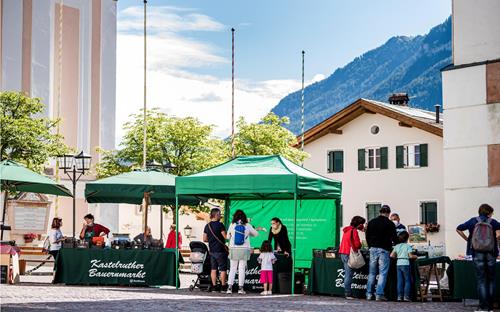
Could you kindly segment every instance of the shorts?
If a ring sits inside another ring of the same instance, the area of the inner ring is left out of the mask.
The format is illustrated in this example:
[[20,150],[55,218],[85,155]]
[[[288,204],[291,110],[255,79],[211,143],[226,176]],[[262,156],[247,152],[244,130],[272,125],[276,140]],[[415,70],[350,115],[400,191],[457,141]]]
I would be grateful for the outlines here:
[[213,252],[211,253],[210,254],[211,266],[211,270],[227,271],[227,267],[228,257],[227,253],[223,252]]
[[273,271],[271,270],[261,270],[260,273],[260,283],[264,284],[267,283],[273,283]]

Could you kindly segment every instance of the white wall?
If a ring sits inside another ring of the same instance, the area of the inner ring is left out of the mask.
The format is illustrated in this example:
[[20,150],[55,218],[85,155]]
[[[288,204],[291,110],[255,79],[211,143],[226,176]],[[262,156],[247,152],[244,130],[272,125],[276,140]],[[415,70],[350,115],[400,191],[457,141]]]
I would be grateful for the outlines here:
[[[364,114],[357,118],[341,128],[343,135],[329,134],[305,146],[305,151],[311,154],[311,158],[305,161],[305,167],[319,174],[342,181],[343,224],[347,225],[352,217],[356,215],[366,216],[366,203],[373,202],[378,202],[389,205],[393,211],[399,213],[403,224],[416,224],[420,222],[420,201],[436,201],[438,206],[438,221],[443,227],[444,223],[443,198],[443,171],[442,138],[419,129],[402,127],[398,126],[398,121],[379,114]],[[428,167],[412,169],[396,169],[396,146],[411,143],[428,143]],[[371,146],[388,147],[388,161],[389,169],[374,171],[358,171],[358,160],[357,149]],[[327,173],[327,151],[336,149],[344,150],[344,173]],[[429,235],[432,244],[439,245],[444,242],[444,235],[442,230],[438,233]],[[374,124],[380,126],[380,132],[376,135],[371,134],[370,129]]]
[[500,1],[496,0],[482,0],[478,1],[464,0],[453,0],[453,61],[455,65],[465,64],[497,59],[500,55],[500,37],[499,33],[500,25]]

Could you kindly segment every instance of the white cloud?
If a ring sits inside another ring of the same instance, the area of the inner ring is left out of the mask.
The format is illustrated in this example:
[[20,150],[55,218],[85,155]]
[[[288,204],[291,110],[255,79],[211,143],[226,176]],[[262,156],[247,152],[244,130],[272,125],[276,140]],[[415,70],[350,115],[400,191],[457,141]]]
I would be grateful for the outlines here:
[[[148,108],[158,107],[168,114],[181,117],[192,116],[207,124],[215,124],[215,134],[220,137],[226,137],[231,132],[231,79],[218,79],[214,76],[194,74],[190,69],[228,63],[226,59],[216,53],[217,48],[207,43],[187,38],[179,34],[180,30],[219,31],[223,25],[207,16],[198,13],[194,10],[168,7],[162,7],[159,11],[155,6],[149,27],[154,29],[148,37],[147,104]],[[118,145],[123,134],[122,126],[128,119],[130,114],[139,112],[143,105],[143,37],[135,31],[141,29],[142,14],[140,8],[127,8],[119,13],[119,31],[117,41],[117,108],[116,125]],[[247,121],[254,122],[261,118],[286,95],[300,88],[300,81],[290,79],[257,81],[235,80],[235,117],[244,116]]]

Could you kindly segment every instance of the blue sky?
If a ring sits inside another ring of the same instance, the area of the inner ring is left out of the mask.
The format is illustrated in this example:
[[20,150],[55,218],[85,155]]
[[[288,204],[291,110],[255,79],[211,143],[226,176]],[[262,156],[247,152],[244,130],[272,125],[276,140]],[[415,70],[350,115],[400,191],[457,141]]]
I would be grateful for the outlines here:
[[[310,83],[328,76],[337,68],[343,66],[359,55],[382,44],[394,35],[419,35],[427,33],[432,27],[443,22],[451,13],[451,0],[354,0],[346,1],[320,0],[314,1],[282,0],[222,1],[194,0],[171,1],[163,0],[148,0],[149,47],[148,52],[148,107],[160,107],[170,114],[181,116],[195,116],[203,122],[216,125],[216,135],[225,136],[230,128],[230,113],[227,109],[230,104],[231,51],[230,27],[236,28],[236,93],[237,115],[245,116],[249,121],[257,121],[285,95],[300,87],[300,50],[306,50],[306,82]],[[142,104],[142,75],[140,70],[142,55],[142,0],[119,0],[118,4],[117,91],[117,130],[120,137],[122,124],[130,113],[136,112]]]

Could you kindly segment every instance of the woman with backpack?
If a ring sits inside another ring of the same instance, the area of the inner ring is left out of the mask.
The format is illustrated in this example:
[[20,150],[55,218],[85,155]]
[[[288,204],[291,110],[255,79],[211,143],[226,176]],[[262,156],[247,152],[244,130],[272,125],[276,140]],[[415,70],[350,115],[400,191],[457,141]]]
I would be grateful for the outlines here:
[[249,237],[253,237],[258,236],[258,233],[248,221],[246,214],[241,210],[237,210],[233,216],[232,222],[228,230],[227,237],[229,240],[229,251],[230,269],[227,293],[232,294],[232,287],[234,283],[236,272],[238,269],[238,282],[239,286],[238,291],[239,294],[246,294],[243,288],[245,279],[245,273],[247,262],[250,258],[250,253],[251,249]]
[[[460,237],[467,241],[467,255],[472,256],[474,264],[477,282],[477,289],[480,305],[480,310],[489,311],[493,311],[493,305],[495,298],[495,269],[496,259],[499,255],[498,244],[498,240],[500,237],[500,223],[492,217],[494,210],[489,204],[481,204],[478,210],[478,216],[472,218],[464,223],[457,226],[456,230]],[[468,231],[469,236],[465,235],[464,231]]]

